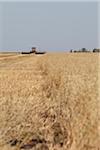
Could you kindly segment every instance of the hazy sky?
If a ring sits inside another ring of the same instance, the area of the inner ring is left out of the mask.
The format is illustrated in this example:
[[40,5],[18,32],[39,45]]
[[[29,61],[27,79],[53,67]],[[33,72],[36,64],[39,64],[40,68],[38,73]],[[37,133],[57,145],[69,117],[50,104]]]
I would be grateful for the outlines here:
[[78,49],[84,47],[89,49],[93,48],[98,47],[98,3],[96,2],[7,2],[3,3],[4,2],[0,3],[0,50],[5,51],[10,50],[8,51],[19,50],[27,50],[31,49],[32,46],[36,46],[41,50],[61,50]]

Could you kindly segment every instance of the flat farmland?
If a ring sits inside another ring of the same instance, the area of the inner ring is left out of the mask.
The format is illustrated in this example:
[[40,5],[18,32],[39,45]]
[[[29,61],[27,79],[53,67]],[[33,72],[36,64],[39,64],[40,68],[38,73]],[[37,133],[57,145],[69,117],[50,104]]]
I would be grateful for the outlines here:
[[100,54],[92,53],[70,53],[60,52],[58,53],[49,53],[42,55],[36,55],[6,54],[0,54],[0,150],[18,150],[22,149],[33,150],[100,150],[100,114],[99,110],[100,88],[99,84],[100,70]]

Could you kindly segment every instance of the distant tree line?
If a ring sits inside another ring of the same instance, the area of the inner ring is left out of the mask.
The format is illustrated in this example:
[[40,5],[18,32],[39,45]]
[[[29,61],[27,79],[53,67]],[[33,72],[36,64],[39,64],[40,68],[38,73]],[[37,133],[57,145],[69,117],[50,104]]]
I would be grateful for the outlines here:
[[93,49],[93,52],[100,52],[100,49],[95,49],[97,48]]
[[87,52],[91,52],[95,53],[96,52],[100,52],[100,49],[95,48],[92,50],[88,50],[85,48],[83,48],[79,50],[75,50],[71,49],[70,52],[70,53],[74,52],[74,53]]

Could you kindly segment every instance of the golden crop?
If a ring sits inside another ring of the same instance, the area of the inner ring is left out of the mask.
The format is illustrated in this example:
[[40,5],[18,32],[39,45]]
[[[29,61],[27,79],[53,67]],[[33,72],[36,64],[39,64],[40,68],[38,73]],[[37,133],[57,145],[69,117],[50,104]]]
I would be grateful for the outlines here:
[[[22,148],[24,149],[25,144],[29,144],[33,142],[32,150],[100,150],[100,139],[99,134],[100,130],[99,125],[99,84],[99,74],[100,70],[99,59],[99,54],[89,53],[48,53],[44,55],[11,55],[5,56],[7,55],[0,54],[0,150],[18,150]],[[12,146],[9,141],[17,139],[17,142]]]

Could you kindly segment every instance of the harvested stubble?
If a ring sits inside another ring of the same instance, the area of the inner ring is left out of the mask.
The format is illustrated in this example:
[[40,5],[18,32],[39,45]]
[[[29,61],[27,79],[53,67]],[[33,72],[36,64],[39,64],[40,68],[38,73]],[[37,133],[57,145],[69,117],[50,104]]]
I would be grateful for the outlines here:
[[3,61],[3,66],[1,60],[0,65],[0,89],[1,87],[0,94],[0,149],[5,150],[9,150],[13,149],[16,150],[28,148],[36,150],[100,150],[99,143],[100,141],[98,131],[99,122],[98,109],[98,85],[99,59],[99,55],[90,53],[88,54],[76,54],[57,53],[53,54],[47,54],[43,56],[27,56],[25,57],[21,56],[13,60],[14,59],[7,59],[7,64],[5,58]]

